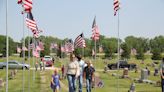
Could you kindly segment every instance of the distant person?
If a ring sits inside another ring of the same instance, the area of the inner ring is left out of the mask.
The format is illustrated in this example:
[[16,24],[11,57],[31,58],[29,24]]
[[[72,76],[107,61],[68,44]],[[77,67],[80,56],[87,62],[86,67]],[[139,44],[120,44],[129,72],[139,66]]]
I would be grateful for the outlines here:
[[46,62],[45,61],[41,61],[43,62],[43,70],[45,70],[46,64]]
[[161,84],[162,92],[164,92],[164,58],[163,58],[160,66],[160,70],[161,80]]
[[42,71],[43,65],[43,61],[40,61],[40,71]]
[[36,62],[35,65],[35,69],[37,72],[38,69],[38,65],[39,67],[38,62]]
[[92,84],[94,81],[94,74],[95,70],[91,65],[91,61],[89,60],[86,67],[84,68],[83,77],[85,81],[86,79],[86,88],[87,92],[91,92]]
[[54,73],[52,76],[51,83],[51,88],[53,91],[54,92],[59,92],[60,88],[60,84],[59,79],[60,81],[60,75],[58,74],[58,70],[56,69],[55,68]]
[[79,67],[78,63],[75,58],[75,55],[74,54],[70,54],[70,61],[68,65],[67,74],[68,83],[69,87],[69,92],[76,92],[76,80],[79,75],[78,72]]
[[65,66],[63,64],[61,68],[62,74],[62,79],[66,78],[65,77],[64,75],[65,71]]
[[78,78],[79,88],[79,92],[82,92],[83,78],[83,72],[85,64],[86,63],[82,60],[82,56],[80,54],[78,57],[77,55],[77,59],[79,66],[79,71],[80,73]]

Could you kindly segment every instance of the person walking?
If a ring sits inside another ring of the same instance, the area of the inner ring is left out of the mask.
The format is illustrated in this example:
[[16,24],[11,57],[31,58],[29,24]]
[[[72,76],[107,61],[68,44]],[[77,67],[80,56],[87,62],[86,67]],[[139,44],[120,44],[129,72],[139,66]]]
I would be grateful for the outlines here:
[[77,60],[76,62],[75,55],[74,54],[70,54],[70,61],[68,65],[67,74],[68,83],[69,87],[69,92],[76,92],[76,80],[79,75],[78,70],[79,70],[79,66]]
[[64,74],[65,70],[65,66],[63,64],[61,68],[62,74],[62,79],[66,78],[65,77]]
[[61,79],[59,73],[58,75],[58,70],[56,69],[55,68],[54,73],[52,76],[51,83],[51,88],[53,91],[54,92],[59,92],[60,88],[60,84],[59,80]]
[[161,84],[162,92],[164,92],[164,58],[163,58],[160,66],[160,70],[161,80]]
[[82,57],[83,56],[79,55],[78,54],[77,59],[79,66],[79,71],[80,73],[78,79],[79,87],[79,91],[77,92],[82,92],[83,80],[83,72],[85,63],[82,59]]
[[86,90],[87,92],[91,92],[92,84],[94,81],[94,74],[95,70],[91,65],[91,61],[89,60],[86,67],[84,68],[83,77],[86,82]]

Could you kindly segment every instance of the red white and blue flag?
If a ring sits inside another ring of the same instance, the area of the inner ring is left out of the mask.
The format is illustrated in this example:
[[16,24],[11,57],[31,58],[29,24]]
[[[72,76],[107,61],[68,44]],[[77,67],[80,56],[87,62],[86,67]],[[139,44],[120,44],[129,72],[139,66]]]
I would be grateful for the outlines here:
[[68,39],[70,40],[67,40],[65,44],[65,48],[66,52],[70,53],[74,51],[74,47],[72,39]]
[[74,44],[75,48],[81,48],[86,47],[86,45],[83,33],[82,33],[78,36],[77,37],[75,40]]
[[92,26],[92,37],[91,38],[96,41],[97,40],[99,40],[99,37],[100,35],[98,27],[96,23],[96,18],[95,16]]
[[114,7],[114,16],[116,16],[117,12],[120,8],[120,4],[119,0],[114,0],[114,5],[113,3]]
[[33,5],[32,0],[18,0],[18,2],[16,3],[23,5],[21,6],[25,9],[24,10],[23,12],[27,12],[25,13],[31,12]]

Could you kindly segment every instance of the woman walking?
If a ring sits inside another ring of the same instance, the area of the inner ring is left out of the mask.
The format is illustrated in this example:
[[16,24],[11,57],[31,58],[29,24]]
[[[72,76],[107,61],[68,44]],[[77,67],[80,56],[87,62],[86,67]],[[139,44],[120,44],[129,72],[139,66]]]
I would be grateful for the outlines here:
[[70,61],[68,65],[67,74],[68,83],[69,87],[69,92],[76,92],[76,80],[79,75],[79,65],[75,58],[75,55],[74,54],[70,54]]

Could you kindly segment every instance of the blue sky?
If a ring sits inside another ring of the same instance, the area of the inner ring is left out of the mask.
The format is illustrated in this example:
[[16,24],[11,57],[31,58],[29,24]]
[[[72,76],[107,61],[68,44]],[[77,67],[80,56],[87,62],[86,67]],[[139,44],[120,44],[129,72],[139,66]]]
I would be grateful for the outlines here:
[[[82,32],[84,33],[85,37],[89,38],[92,34],[91,29],[91,27],[95,14],[97,18],[97,23],[99,27],[100,31],[101,34],[106,36],[109,37],[117,37],[117,17],[113,17],[113,0],[33,0],[33,10],[32,10],[35,20],[37,21],[38,27],[44,31],[41,35],[48,35],[60,38],[70,38],[75,39],[77,35],[78,35]],[[127,36],[131,35],[135,36],[140,37],[152,38],[159,35],[164,35],[164,0],[121,0],[120,19],[120,38],[123,39]],[[17,4],[17,0],[8,0],[9,2],[9,16],[8,14],[9,20],[9,36],[10,36],[16,41],[20,41],[23,35],[22,34],[22,17],[21,13],[20,13],[22,9],[20,5]],[[5,0],[0,0],[0,34],[6,35],[5,34]],[[25,25],[25,35],[27,36],[29,30],[28,30]],[[30,35],[32,35],[31,31],[30,30]]]

